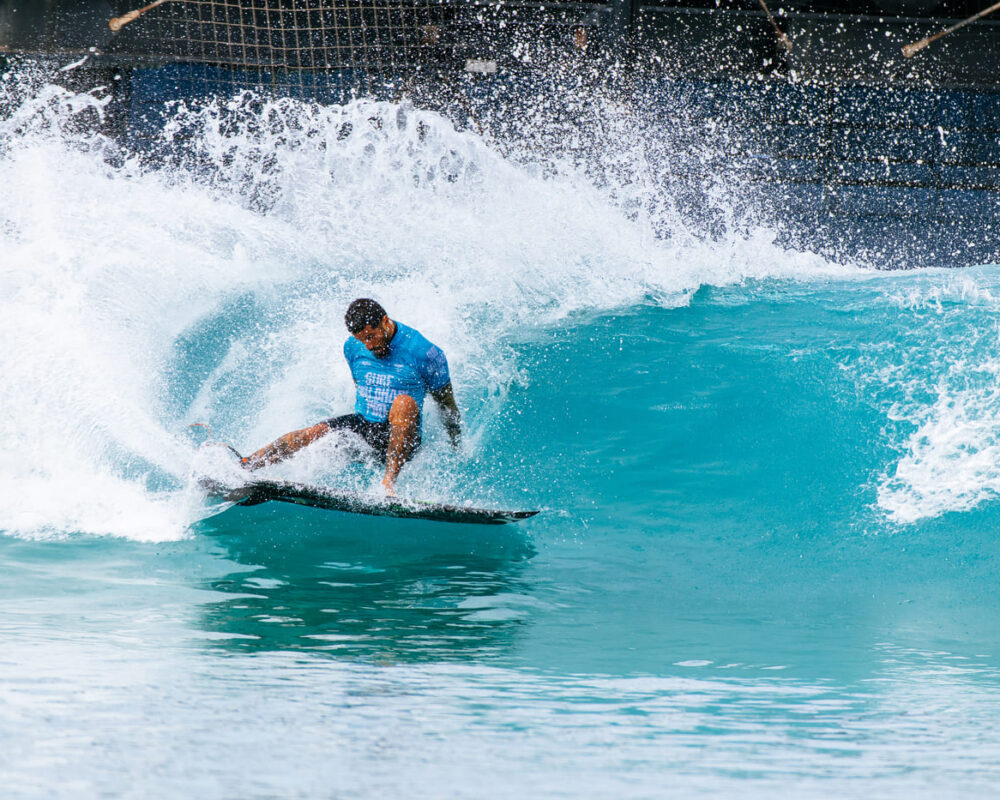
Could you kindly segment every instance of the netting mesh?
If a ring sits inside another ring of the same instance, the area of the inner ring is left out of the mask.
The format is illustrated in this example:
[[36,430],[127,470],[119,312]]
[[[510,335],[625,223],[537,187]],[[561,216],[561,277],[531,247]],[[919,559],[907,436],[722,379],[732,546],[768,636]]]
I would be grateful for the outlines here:
[[136,54],[149,58],[227,68],[231,82],[308,95],[321,93],[324,88],[344,89],[349,86],[369,91],[379,83],[404,81],[419,73],[430,74],[467,64],[468,60],[496,58],[511,51],[518,38],[538,41],[555,38],[573,44],[574,31],[587,24],[586,15],[602,4],[576,1],[553,6],[531,3],[485,6],[467,2],[439,2],[435,0],[167,0],[122,27],[112,48],[120,54]]
[[231,79],[234,83],[308,92],[309,88],[374,80],[387,75],[399,76],[433,63],[444,15],[442,5],[424,0],[302,0],[292,3],[282,0],[169,0],[129,24],[123,31],[128,49],[176,61],[232,68]]

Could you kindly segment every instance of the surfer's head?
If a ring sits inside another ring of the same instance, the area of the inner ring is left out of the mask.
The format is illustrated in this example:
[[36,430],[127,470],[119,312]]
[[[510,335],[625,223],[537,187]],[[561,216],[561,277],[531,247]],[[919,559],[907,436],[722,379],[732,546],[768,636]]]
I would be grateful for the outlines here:
[[395,325],[389,318],[382,306],[376,301],[368,298],[359,298],[350,304],[345,315],[345,323],[349,332],[363,344],[374,355],[378,358],[383,358],[388,354],[390,342],[395,331]]

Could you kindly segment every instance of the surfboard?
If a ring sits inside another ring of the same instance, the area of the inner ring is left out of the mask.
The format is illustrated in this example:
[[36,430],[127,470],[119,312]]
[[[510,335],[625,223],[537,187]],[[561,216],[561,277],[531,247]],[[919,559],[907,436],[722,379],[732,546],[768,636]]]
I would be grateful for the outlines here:
[[489,509],[436,503],[398,497],[379,499],[330,487],[275,480],[252,480],[236,488],[226,487],[208,479],[199,481],[209,495],[246,506],[275,501],[328,510],[359,514],[466,524],[500,525],[529,518],[537,514],[538,510],[511,510]]

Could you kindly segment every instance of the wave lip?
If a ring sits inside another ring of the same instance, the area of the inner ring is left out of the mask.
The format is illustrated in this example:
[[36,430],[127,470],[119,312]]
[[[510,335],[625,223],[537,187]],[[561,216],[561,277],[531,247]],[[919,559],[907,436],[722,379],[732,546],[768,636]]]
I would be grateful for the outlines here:
[[959,271],[929,270],[887,278],[884,296],[889,302],[881,313],[885,320],[887,341],[870,357],[862,360],[861,368],[870,373],[863,381],[885,402],[890,444],[899,452],[899,458],[877,482],[877,504],[894,523],[909,524],[951,512],[968,511],[1000,495],[1000,341],[995,317],[1000,306],[995,269],[985,267]]
[[878,487],[878,503],[894,522],[911,523],[948,512],[966,511],[1000,495],[1000,392],[994,390],[987,393],[975,393],[956,397],[944,394],[923,412],[925,418],[904,444],[905,453],[895,466],[893,475],[884,479]]

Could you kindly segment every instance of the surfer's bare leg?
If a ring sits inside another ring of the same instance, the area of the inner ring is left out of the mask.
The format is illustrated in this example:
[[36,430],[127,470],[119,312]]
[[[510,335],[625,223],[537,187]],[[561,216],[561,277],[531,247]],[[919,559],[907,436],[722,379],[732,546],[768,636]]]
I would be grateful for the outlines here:
[[251,471],[286,459],[301,449],[327,434],[331,430],[329,425],[324,422],[285,435],[248,456],[243,460],[243,464]]
[[390,429],[385,476],[382,482],[388,495],[395,495],[394,485],[402,467],[413,454],[419,436],[420,409],[415,400],[409,395],[399,395],[394,399],[389,415]]

